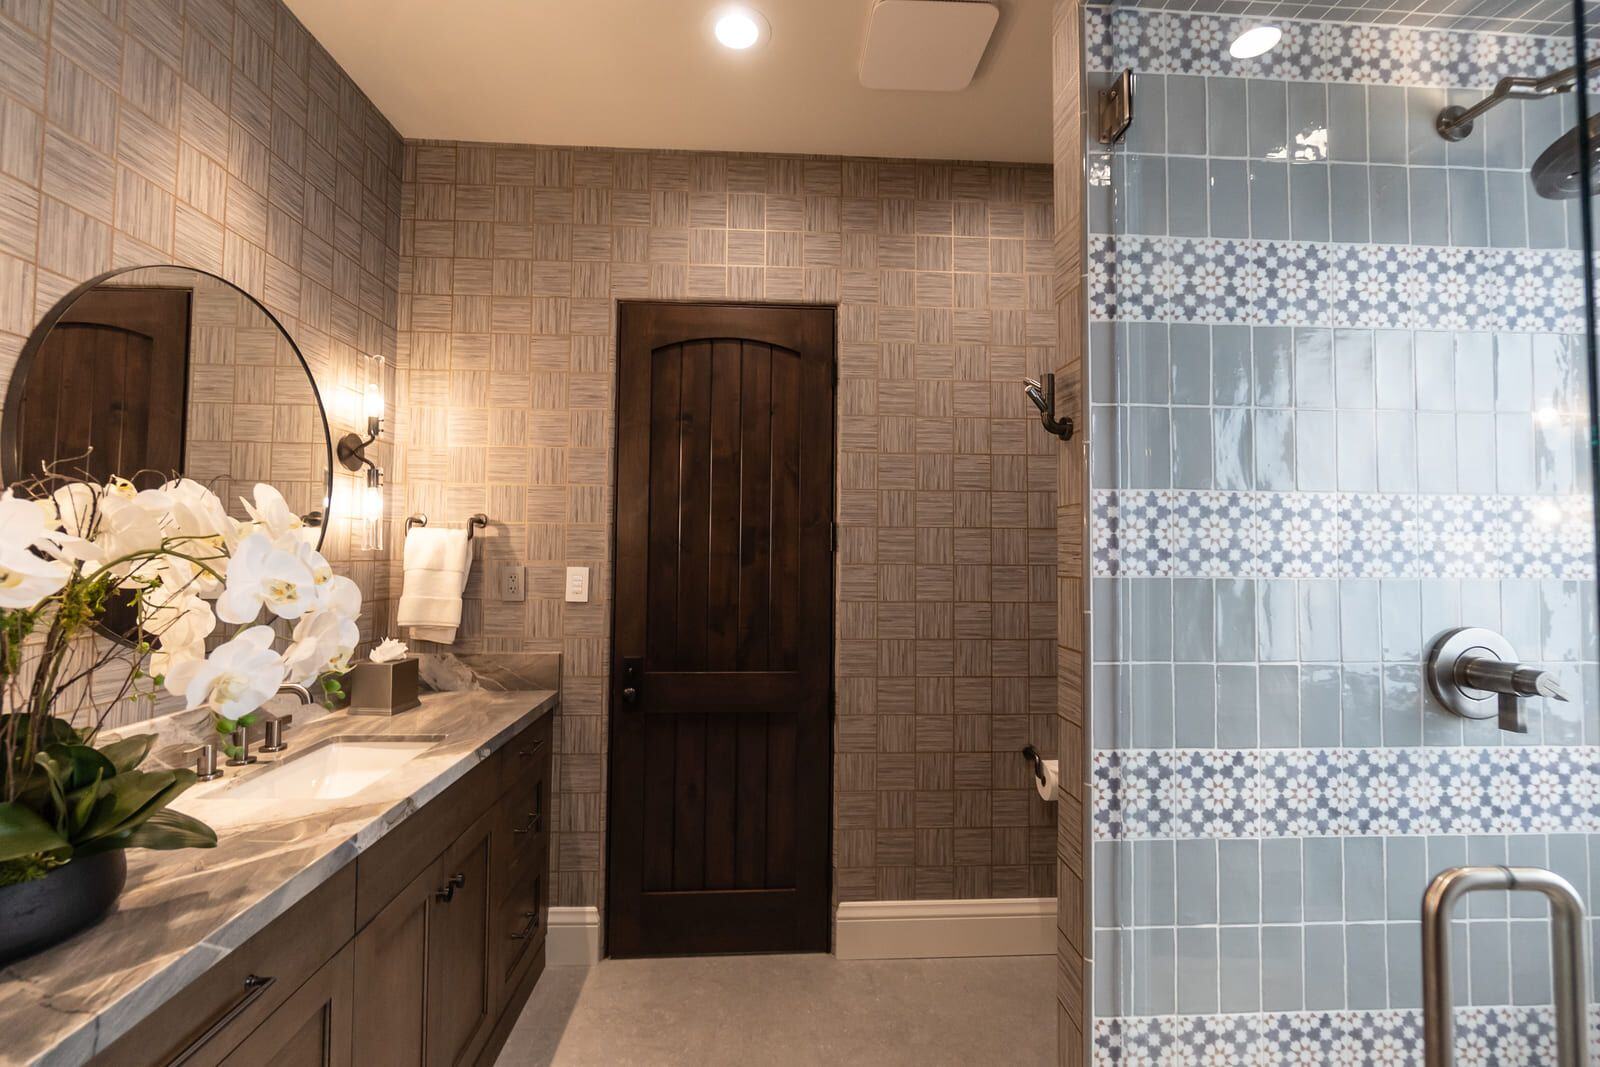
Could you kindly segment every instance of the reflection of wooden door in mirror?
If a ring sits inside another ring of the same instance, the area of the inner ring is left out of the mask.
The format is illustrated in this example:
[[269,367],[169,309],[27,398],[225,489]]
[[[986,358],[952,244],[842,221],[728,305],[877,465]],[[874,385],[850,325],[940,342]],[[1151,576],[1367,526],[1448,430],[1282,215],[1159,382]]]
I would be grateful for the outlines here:
[[[35,354],[23,394],[17,438],[21,470],[27,478],[37,475],[43,462],[66,461],[71,474],[84,470],[91,479],[102,482],[112,475],[131,477],[140,471],[156,472],[135,479],[142,488],[159,483],[184,468],[184,421],[189,361],[190,291],[186,289],[103,286],[79,296],[55,326]],[[93,447],[88,457],[83,457],[85,441]]]

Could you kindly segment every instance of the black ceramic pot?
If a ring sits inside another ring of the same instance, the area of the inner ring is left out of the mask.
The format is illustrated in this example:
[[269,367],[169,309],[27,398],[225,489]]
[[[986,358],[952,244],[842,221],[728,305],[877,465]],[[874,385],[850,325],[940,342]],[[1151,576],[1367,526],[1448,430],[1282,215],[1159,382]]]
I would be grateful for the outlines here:
[[0,964],[6,964],[56,944],[102,918],[124,889],[127,871],[124,851],[116,849],[73,861],[51,871],[46,877],[0,888]]

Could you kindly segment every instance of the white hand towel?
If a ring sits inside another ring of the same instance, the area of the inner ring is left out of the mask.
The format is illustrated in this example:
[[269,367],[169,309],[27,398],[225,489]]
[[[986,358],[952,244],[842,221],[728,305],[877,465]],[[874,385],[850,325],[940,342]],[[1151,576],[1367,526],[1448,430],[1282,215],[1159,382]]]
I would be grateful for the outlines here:
[[469,576],[472,559],[472,545],[466,529],[413,527],[405,537],[403,589],[397,610],[397,625],[410,628],[412,638],[446,644],[454,643],[462,614],[462,595]]

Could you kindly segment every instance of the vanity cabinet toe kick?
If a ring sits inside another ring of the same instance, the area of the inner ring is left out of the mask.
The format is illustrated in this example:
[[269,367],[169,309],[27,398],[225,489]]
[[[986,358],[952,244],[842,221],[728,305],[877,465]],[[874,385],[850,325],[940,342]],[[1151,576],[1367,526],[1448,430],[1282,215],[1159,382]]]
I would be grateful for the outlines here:
[[235,1067],[342,1067],[362,1063],[443,1067],[492,1062],[544,967],[550,820],[551,715],[547,713],[415,813],[91,1061],[109,1067],[208,1067],[219,1063]]

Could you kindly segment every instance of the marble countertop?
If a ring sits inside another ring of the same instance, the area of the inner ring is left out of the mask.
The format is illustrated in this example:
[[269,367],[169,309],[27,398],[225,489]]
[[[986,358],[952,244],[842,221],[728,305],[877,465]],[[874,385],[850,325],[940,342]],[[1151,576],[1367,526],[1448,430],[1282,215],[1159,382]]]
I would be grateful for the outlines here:
[[[128,851],[128,886],[110,914],[94,927],[61,944],[0,970],[0,1062],[46,1065],[79,1064],[106,1047],[464,775],[519,732],[557,706],[556,691],[491,692],[478,690],[424,695],[420,707],[393,717],[328,715],[289,730],[289,749],[278,757],[262,756],[262,765],[189,790],[173,806],[213,825],[220,839],[217,848],[164,852]],[[270,771],[269,759],[292,758],[319,741],[335,737],[417,737],[442,737],[431,748],[350,798],[302,801],[230,799],[227,786]]]

